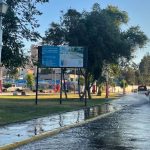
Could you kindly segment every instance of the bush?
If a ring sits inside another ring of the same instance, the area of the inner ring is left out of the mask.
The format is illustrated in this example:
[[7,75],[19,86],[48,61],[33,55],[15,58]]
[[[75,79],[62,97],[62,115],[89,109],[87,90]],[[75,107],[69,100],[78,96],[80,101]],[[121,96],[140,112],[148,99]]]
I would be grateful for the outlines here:
[[3,86],[4,88],[8,88],[12,86],[12,84],[10,83],[4,83]]
[[120,87],[122,88],[126,88],[128,86],[127,81],[123,79],[123,80],[120,81]]

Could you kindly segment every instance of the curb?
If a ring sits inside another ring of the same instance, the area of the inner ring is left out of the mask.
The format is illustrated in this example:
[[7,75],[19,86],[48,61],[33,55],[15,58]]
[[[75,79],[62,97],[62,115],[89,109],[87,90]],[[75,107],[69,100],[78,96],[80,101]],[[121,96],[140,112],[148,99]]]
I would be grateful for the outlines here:
[[11,150],[18,147],[32,142],[43,139],[47,137],[48,137],[59,134],[60,133],[68,129],[69,129],[83,125],[96,120],[101,119],[112,114],[121,110],[122,109],[120,109],[104,114],[101,115],[87,120],[85,121],[80,122],[75,124],[66,126],[56,129],[52,131],[50,131],[37,135],[36,135],[31,138],[24,140],[20,142],[18,142],[11,144],[0,147],[0,150]]

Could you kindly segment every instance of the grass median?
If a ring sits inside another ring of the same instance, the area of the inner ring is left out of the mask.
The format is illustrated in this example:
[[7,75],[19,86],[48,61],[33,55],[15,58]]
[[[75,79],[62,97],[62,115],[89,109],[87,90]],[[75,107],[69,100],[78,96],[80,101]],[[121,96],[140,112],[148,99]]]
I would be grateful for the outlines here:
[[[84,108],[84,101],[80,101],[77,94],[70,94],[68,95],[68,99],[63,98],[61,106],[59,103],[59,95],[55,94],[50,94],[52,95],[39,95],[38,100],[38,105],[35,105],[35,96],[5,96],[1,95],[0,98],[0,125],[3,125],[16,122],[24,121],[36,118],[53,114],[57,113],[61,113],[66,111],[70,111],[82,108]],[[117,94],[110,94],[110,98],[106,99],[105,98],[104,94],[101,96],[93,96],[93,99],[87,101],[87,106],[90,106],[99,105],[109,100],[115,99],[117,98]]]

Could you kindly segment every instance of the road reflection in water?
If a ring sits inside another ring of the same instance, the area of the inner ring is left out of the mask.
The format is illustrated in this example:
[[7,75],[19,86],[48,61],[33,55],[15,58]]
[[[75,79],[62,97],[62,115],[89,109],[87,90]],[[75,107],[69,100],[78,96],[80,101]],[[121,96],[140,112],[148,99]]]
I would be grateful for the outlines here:
[[56,115],[32,120],[30,121],[15,124],[2,127],[0,127],[0,146],[2,146],[13,143],[17,142],[30,138],[34,136],[48,131],[52,131],[59,128],[70,125],[78,123],[88,119],[91,118],[110,112],[115,110],[114,106],[110,104],[104,104],[101,106],[97,106],[80,110]]
[[[134,104],[131,100],[131,96],[125,103],[125,98],[123,102],[119,101],[117,102],[124,104],[124,106],[128,105],[130,107],[125,107],[120,111],[99,120],[94,121],[82,126],[65,131],[62,133],[55,136],[51,137],[38,141],[29,144],[16,149],[17,150],[46,150],[44,149],[51,150],[76,150],[80,149],[85,150],[146,150],[150,149],[150,103],[146,99],[146,98],[142,96],[138,100],[138,95],[134,95],[133,98]],[[92,114],[97,114],[97,108],[89,109],[86,114],[88,119]]]

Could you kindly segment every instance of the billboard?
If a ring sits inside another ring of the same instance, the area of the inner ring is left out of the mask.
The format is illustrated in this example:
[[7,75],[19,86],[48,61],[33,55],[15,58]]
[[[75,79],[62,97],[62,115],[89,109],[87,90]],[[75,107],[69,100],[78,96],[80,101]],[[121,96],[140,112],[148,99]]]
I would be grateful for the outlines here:
[[85,58],[85,52],[86,52],[85,48],[81,47],[77,47],[63,46],[48,46],[44,45],[46,46],[41,46],[38,48],[39,52],[39,59],[40,67],[49,67],[54,68],[73,67],[77,67],[81,68],[85,66],[86,63]]

